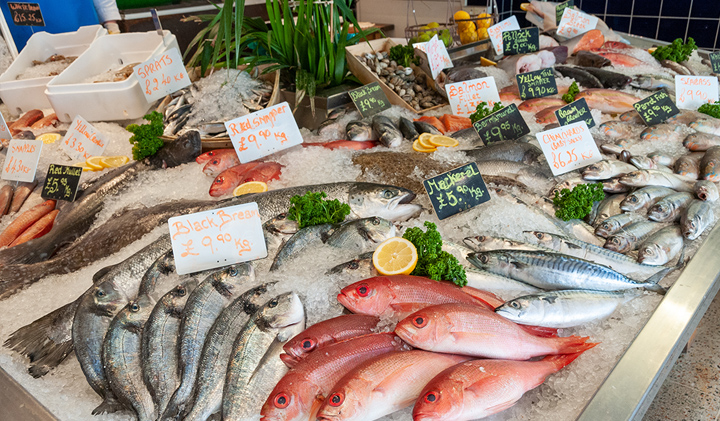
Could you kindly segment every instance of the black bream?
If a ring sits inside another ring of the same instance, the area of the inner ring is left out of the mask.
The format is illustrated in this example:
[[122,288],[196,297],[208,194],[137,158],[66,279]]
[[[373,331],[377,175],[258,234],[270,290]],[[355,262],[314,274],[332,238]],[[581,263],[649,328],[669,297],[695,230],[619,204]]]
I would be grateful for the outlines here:
[[104,340],[102,357],[105,372],[110,386],[117,399],[127,407],[135,412],[139,421],[150,421],[155,419],[155,413],[153,400],[143,380],[141,343],[144,327],[156,303],[149,296],[141,296],[136,300],[131,302],[117,314],[111,323]]
[[413,122],[406,118],[400,117],[398,126],[404,138],[411,141],[415,140],[420,136],[413,123]]
[[577,84],[585,88],[602,88],[604,87],[600,80],[589,72],[582,69],[573,67],[557,65],[553,68],[563,76],[573,79],[577,82]]
[[[424,121],[414,121],[413,124],[416,130],[419,134],[428,133],[435,135],[442,135],[442,133],[434,126]],[[479,140],[479,135],[478,138]]]
[[196,420],[204,421],[221,408],[223,391],[229,358],[234,341],[252,315],[259,310],[260,306],[269,299],[265,295],[270,284],[263,284],[245,292],[222,311],[209,331],[203,348],[192,400],[183,417],[185,421]]
[[379,115],[375,115],[372,120],[372,127],[378,135],[380,142],[385,146],[391,148],[400,146],[403,138],[402,134],[389,118]]
[[350,121],[346,126],[346,131],[347,139],[353,141],[360,141],[377,140],[377,136],[373,132],[372,126],[366,122],[360,121]]
[[338,224],[321,224],[307,227],[300,229],[285,242],[281,246],[274,258],[271,266],[269,270],[274,271],[278,270],[282,265],[294,255],[301,253],[308,247],[317,247],[328,234],[338,226]]
[[167,293],[160,299],[153,309],[144,328],[142,339],[142,372],[145,384],[152,397],[155,408],[155,418],[159,417],[162,413],[179,383],[177,352],[180,322],[185,305],[190,294],[197,286],[197,279],[190,278]]
[[506,276],[545,290],[582,289],[604,291],[617,291],[638,288],[642,288],[655,292],[664,293],[665,289],[656,284],[656,280],[662,279],[667,270],[663,270],[649,279],[645,282],[638,282],[609,268],[584,260],[555,253],[540,251],[506,251],[500,250],[469,254],[468,258],[476,267],[500,275]]
[[181,414],[192,395],[197,376],[203,345],[210,329],[222,310],[228,306],[233,300],[243,294],[254,281],[255,275],[253,267],[249,264],[230,265],[220,273],[216,273],[207,278],[196,288],[188,299],[181,321],[179,346],[178,350],[179,356],[180,384],[173,394],[161,418],[174,418]]
[[288,370],[279,356],[283,352],[282,348],[287,341],[305,329],[305,316],[302,302],[294,292],[288,292],[272,299],[262,306],[249,320],[234,342],[227,368],[225,384],[222,401],[222,419],[227,421],[256,419],[264,403],[264,398],[268,396],[278,382]]
[[147,171],[176,166],[190,161],[198,156],[201,150],[201,143],[199,134],[193,130],[184,134],[176,140],[161,148],[155,156],[114,169],[94,180],[89,187],[79,194],[75,201],[62,207],[56,219],[50,232],[44,236],[0,252],[0,264],[21,263],[31,263],[46,260],[54,254],[58,248],[74,241],[88,230],[94,221],[96,216],[103,208],[107,197],[120,193],[130,186],[137,179],[139,175]]

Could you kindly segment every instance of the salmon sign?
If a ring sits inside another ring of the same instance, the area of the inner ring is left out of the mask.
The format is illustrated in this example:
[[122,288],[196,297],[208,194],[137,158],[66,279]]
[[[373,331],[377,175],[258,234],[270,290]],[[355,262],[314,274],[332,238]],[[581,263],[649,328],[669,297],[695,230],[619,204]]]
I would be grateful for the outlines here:
[[539,143],[554,176],[557,176],[602,160],[602,158],[595,142],[585,121],[579,121],[579,122],[535,134]]
[[718,78],[714,76],[695,76],[675,75],[676,95],[676,104],[679,109],[689,109],[696,110],[703,104],[716,102],[719,98],[718,91]]
[[502,33],[506,31],[513,30],[519,30],[520,28],[516,16],[512,16],[492,26],[488,29],[488,33],[492,44],[498,56],[499,55],[503,55],[503,40]]
[[291,109],[287,101],[276,105],[224,123],[241,163],[247,163],[287,148],[301,144],[303,140]]
[[167,95],[189,86],[191,82],[182,60],[180,54],[175,47],[161,54],[153,57],[134,67],[133,71],[140,84],[146,99],[150,103]]
[[8,180],[26,182],[31,182],[35,179],[35,175],[43,143],[41,140],[28,140],[14,139],[10,141],[7,154],[3,166],[1,179]]
[[477,79],[447,84],[445,86],[448,98],[453,114],[460,116],[468,116],[475,112],[478,104],[482,102],[486,102],[491,110],[495,103],[500,101],[498,92],[494,77],[486,77]]
[[102,155],[107,143],[105,137],[83,118],[78,115],[73,120],[61,144],[63,151],[74,160],[85,160],[93,156],[97,156]]
[[557,34],[568,38],[572,38],[596,28],[598,22],[598,18],[570,8],[565,8],[557,29]]
[[257,203],[250,203],[170,218],[168,222],[177,273],[181,275],[267,257],[267,250]]

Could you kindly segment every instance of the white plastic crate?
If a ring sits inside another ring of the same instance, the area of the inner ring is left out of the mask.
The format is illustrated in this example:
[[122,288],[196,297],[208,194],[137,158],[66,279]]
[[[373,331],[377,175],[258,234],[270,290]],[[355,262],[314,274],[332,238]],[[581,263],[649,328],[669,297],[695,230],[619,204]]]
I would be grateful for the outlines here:
[[46,32],[35,33],[29,40],[26,46],[5,72],[0,77],[0,97],[7,106],[11,114],[19,115],[32,109],[46,109],[52,107],[45,94],[46,85],[55,77],[51,76],[20,80],[16,80],[17,76],[21,74],[32,65],[33,60],[42,61],[55,54],[67,56],[80,56],[91,44],[94,40],[107,34],[107,30],[100,25],[80,27],[77,31],[57,34],[50,34]]
[[130,33],[111,35],[97,39],[87,50],[60,75],[55,77],[47,86],[45,93],[60,120],[69,123],[77,114],[89,121],[112,121],[142,118],[152,106],[146,100],[137,78],[133,75],[122,81],[114,82],[89,83],[85,81],[110,70],[134,63],[139,63],[173,48],[179,48],[175,36],[166,30],[162,38],[156,31],[141,33]]

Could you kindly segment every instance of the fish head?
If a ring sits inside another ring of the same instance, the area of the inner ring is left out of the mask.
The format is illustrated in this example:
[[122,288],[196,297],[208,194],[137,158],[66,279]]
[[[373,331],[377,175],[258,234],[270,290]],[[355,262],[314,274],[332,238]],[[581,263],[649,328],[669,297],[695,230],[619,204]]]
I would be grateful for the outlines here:
[[375,275],[377,274],[371,258],[362,259],[358,258],[341,264],[334,267],[327,271],[327,274],[356,275],[365,277]]
[[378,217],[373,217],[369,218],[366,218],[360,221],[359,227],[359,231],[366,240],[376,244],[378,244],[390,238],[395,236],[397,231],[395,225],[389,220]]
[[468,254],[467,259],[474,265],[479,269],[490,270],[490,268],[497,267],[501,264],[501,253],[497,253],[496,251],[490,251],[486,252],[480,252],[472,253]]
[[370,396],[372,387],[369,382],[359,377],[356,377],[345,385],[338,388],[334,388],[328,395],[318,412],[317,417],[317,421],[361,420],[366,419],[366,415],[372,412],[370,408],[365,408],[364,405],[370,401]]
[[94,307],[95,307],[102,312],[107,312],[109,315],[114,313],[128,302],[128,298],[114,286],[113,282],[104,282],[95,285],[91,290],[91,295]]
[[162,298],[163,303],[165,307],[174,311],[179,311],[181,315],[183,306],[181,304],[198,285],[198,280],[195,278],[191,278],[186,281],[176,286]]
[[260,308],[257,313],[267,326],[274,328],[280,328],[293,325],[304,322],[305,314],[303,305],[298,295],[293,292],[288,292],[279,295],[271,299]]
[[703,223],[701,214],[696,214],[691,218],[683,219],[681,225],[682,235],[686,238],[690,240],[695,240],[698,236],[698,227]]
[[149,158],[151,163],[156,166],[164,168],[169,167],[174,167],[191,161],[199,156],[202,148],[202,144],[200,134],[195,130],[191,130],[184,133],[174,141],[165,143],[163,147],[159,149],[155,155]]
[[616,252],[623,253],[630,251],[631,245],[629,241],[626,237],[622,236],[613,236],[608,238],[605,243],[603,247]]
[[235,173],[229,172],[223,172],[215,178],[210,188],[209,192],[210,196],[215,197],[222,196],[229,193],[237,186],[239,181],[239,177]]
[[659,265],[663,264],[668,261],[667,254],[663,248],[657,244],[645,244],[639,249],[637,259],[639,263],[643,264],[654,265]]
[[142,329],[142,328],[149,317],[155,305],[155,301],[150,296],[142,295],[136,299],[132,301],[126,306],[127,312],[125,315],[126,321],[131,324],[137,326],[137,328]]
[[624,198],[620,204],[620,209],[627,212],[635,211],[639,209],[644,205],[644,201],[640,195],[641,194],[636,192],[627,195],[625,199]]
[[289,219],[287,211],[279,214],[273,218],[267,221],[264,225],[265,229],[269,231],[274,233],[289,234],[295,234],[299,230],[299,226],[297,222]]
[[649,179],[649,172],[642,170],[633,171],[624,175],[619,179],[620,183],[633,187],[640,187],[644,186]]
[[611,220],[604,220],[596,229],[594,234],[605,237],[611,233],[618,231],[620,227],[618,222]]
[[520,323],[524,319],[532,318],[544,315],[544,305],[545,301],[541,299],[537,299],[533,300],[526,297],[520,297],[507,302],[495,309],[496,313],[516,323]]
[[555,238],[552,234],[546,232],[536,231],[524,231],[524,233],[529,240],[534,243],[546,247],[556,249],[552,246],[557,243],[559,239]]
[[409,203],[417,196],[411,191],[400,187],[369,183],[356,183],[350,188],[348,202],[354,214],[359,218],[364,218],[375,216],[383,218],[394,222],[401,221],[405,221],[418,214],[422,208],[418,205]]
[[312,388],[312,385],[295,378],[296,382],[293,383],[285,381],[284,379],[279,382],[268,398],[260,411],[261,421],[299,421],[308,419],[308,414],[312,415],[313,407],[317,408],[322,401],[321,396],[315,393],[308,393],[304,389]]
[[658,221],[662,221],[667,219],[671,217],[675,208],[668,202],[661,202],[654,205],[649,209],[647,214],[649,218]]
[[205,175],[210,176],[215,176],[219,174],[219,169],[221,165],[221,158],[217,157],[216,157],[208,161],[205,166],[204,166],[202,171]]
[[412,413],[414,421],[449,420],[456,419],[461,419],[464,403],[464,390],[465,386],[462,382],[452,378],[451,376],[438,376],[436,380],[431,381],[424,389],[416,401]]
[[222,295],[228,296],[232,296],[234,292],[237,288],[242,287],[252,282],[255,278],[255,274],[252,265],[245,263],[240,263],[227,266],[220,270],[215,272],[210,276],[215,287]]
[[609,175],[611,170],[609,162],[603,160],[590,165],[584,169],[582,175],[584,179],[591,180],[600,180],[609,178]]
[[452,335],[451,329],[452,325],[451,321],[447,319],[447,315],[433,311],[433,307],[427,307],[424,309],[416,312],[402,320],[396,325],[395,334],[412,346],[428,350],[432,350],[435,344]]
[[393,311],[391,305],[395,300],[395,293],[392,288],[390,279],[388,277],[378,276],[354,283],[342,289],[336,298],[340,303],[354,313],[374,315],[388,314]]
[[645,156],[633,156],[629,158],[630,163],[638,168],[643,169],[657,169],[657,164],[649,158]]

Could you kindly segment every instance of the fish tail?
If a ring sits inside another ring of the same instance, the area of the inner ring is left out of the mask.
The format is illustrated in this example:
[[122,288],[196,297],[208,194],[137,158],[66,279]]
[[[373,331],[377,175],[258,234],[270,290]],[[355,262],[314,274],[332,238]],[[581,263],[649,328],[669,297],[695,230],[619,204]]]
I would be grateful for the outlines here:
[[108,395],[110,396],[105,397],[102,403],[92,410],[92,415],[99,415],[107,413],[109,414],[112,413],[125,410],[126,409],[124,405],[116,399],[113,395]]
[[665,288],[658,284],[648,282],[650,283],[645,284],[644,287],[645,290],[657,293],[661,295],[665,295],[667,291],[667,288]]
[[591,348],[597,344],[591,344],[591,346],[584,350],[575,353],[556,355],[551,355],[547,356],[540,361],[550,363],[554,366],[556,372],[558,371],[571,363],[581,355],[586,350]]
[[496,295],[490,292],[481,290],[471,287],[463,287],[461,290],[482,303],[485,306],[492,310],[504,304],[506,302]]
[[557,354],[568,354],[581,353],[587,350],[592,348],[598,344],[596,343],[590,343],[586,342],[590,337],[569,336],[571,337],[556,338],[558,345]]
[[558,329],[554,328],[538,326],[526,325],[517,325],[521,328],[527,332],[535,336],[542,337],[546,338],[557,337]]

